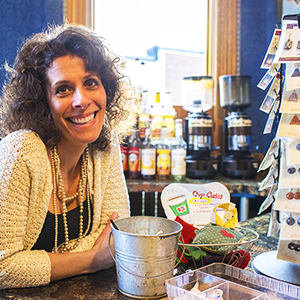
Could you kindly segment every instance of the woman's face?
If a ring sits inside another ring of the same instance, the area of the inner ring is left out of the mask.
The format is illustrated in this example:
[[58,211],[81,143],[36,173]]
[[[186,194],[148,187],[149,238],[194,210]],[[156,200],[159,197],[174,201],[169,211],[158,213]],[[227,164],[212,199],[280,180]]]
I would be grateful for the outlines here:
[[98,138],[102,128],[106,107],[106,94],[100,78],[95,72],[86,70],[84,62],[80,57],[67,55],[54,60],[47,72],[47,83],[46,85],[47,99],[55,123],[60,130],[62,134],[60,145],[86,147],[87,144],[93,142]]

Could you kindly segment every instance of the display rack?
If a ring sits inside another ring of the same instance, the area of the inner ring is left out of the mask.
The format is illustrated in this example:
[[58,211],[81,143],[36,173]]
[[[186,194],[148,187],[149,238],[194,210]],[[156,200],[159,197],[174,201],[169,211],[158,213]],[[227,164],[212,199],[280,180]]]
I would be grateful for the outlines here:
[[[259,274],[264,275],[289,283],[300,285],[300,264],[295,263],[277,258],[277,250],[275,251],[269,251],[256,256],[252,262],[251,266],[254,271]],[[300,28],[300,14],[293,14],[291,15],[286,15],[281,18],[284,20],[290,20],[298,22],[298,28]],[[282,80],[283,82],[283,64],[281,64],[280,71],[280,83],[279,100],[281,104],[282,100],[283,88]],[[278,179],[280,174],[281,144],[279,147],[278,160],[279,160],[278,167]],[[278,119],[280,120],[281,115],[279,113]]]

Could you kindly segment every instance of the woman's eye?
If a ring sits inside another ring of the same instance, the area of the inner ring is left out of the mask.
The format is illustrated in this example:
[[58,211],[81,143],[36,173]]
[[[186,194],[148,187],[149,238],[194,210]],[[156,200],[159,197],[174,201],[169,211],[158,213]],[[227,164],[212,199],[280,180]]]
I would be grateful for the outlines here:
[[71,89],[69,87],[65,86],[60,86],[62,87],[57,88],[56,93],[58,96],[62,96],[67,95],[70,91]]
[[85,83],[86,86],[90,88],[91,88],[95,87],[99,85],[99,81],[95,79],[88,79]]

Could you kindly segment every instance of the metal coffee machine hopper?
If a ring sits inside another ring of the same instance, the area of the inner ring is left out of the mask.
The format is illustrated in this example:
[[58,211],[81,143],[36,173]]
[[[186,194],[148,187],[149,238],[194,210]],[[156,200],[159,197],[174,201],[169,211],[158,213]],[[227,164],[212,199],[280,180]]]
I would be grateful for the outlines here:
[[240,178],[244,179],[249,178],[253,178],[256,176],[259,165],[259,163],[257,159],[251,156],[250,148],[251,146],[251,132],[252,122],[250,117],[241,110],[243,110],[251,105],[250,100],[250,85],[251,77],[249,76],[237,75],[225,75],[219,77],[220,103],[221,106],[227,109],[228,113],[224,120],[225,146],[225,155],[221,158],[220,169],[223,176],[231,178]]
[[186,177],[188,178],[199,179],[212,178],[218,173],[218,160],[211,157],[211,149],[213,121],[207,111],[212,108],[213,79],[209,76],[189,76],[181,78],[181,100],[183,104],[182,106],[184,110],[188,111],[188,115],[185,120],[185,140],[187,144],[186,170]]

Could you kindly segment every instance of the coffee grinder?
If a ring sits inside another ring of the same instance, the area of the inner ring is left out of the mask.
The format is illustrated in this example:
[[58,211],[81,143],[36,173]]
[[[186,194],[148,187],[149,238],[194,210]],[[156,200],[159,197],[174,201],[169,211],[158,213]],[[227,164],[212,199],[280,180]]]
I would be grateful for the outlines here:
[[228,114],[224,121],[225,145],[225,155],[222,157],[220,167],[222,175],[231,178],[240,178],[244,179],[249,178],[255,178],[259,164],[258,160],[251,156],[250,148],[251,144],[251,130],[252,122],[250,117],[242,111],[251,105],[250,100],[250,86],[251,76],[236,75],[225,75],[219,77],[220,105],[228,110]]
[[182,106],[184,110],[188,111],[188,115],[185,119],[185,140],[187,144],[186,169],[186,177],[188,178],[199,179],[212,178],[218,173],[218,160],[211,157],[211,144],[213,121],[211,117],[207,112],[212,106],[213,79],[209,76],[188,76],[181,79],[181,100],[183,104]]

